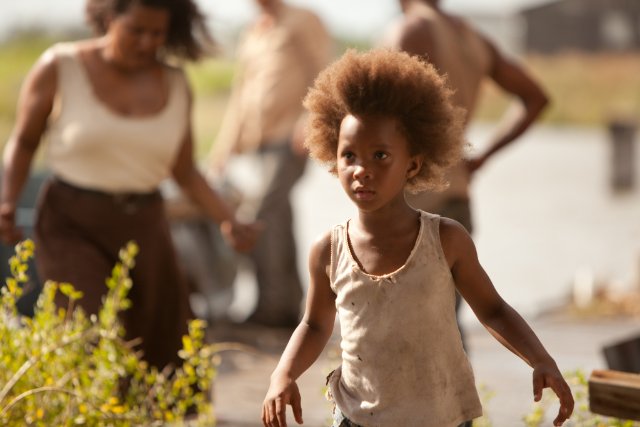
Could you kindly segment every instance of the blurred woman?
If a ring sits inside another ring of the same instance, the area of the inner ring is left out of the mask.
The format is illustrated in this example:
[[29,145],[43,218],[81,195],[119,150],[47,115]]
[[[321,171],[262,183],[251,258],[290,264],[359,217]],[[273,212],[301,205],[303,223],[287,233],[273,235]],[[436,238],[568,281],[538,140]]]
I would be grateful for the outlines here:
[[[13,243],[22,237],[15,224],[16,203],[28,175],[34,154],[45,134],[48,140],[48,162],[53,176],[44,186],[39,197],[35,229],[36,265],[40,279],[70,282],[85,295],[79,302],[88,314],[97,313],[107,289],[104,283],[118,257],[119,249],[129,240],[137,241],[140,250],[132,276],[134,286],[129,294],[133,307],[122,314],[128,338],[140,337],[145,359],[158,368],[179,360],[177,354],[190,312],[187,291],[177,263],[158,185],[171,175],[182,188],[220,227],[227,241],[237,250],[249,250],[255,241],[256,226],[236,223],[234,214],[206,182],[194,165],[190,119],[192,99],[187,80],[181,68],[168,64],[170,60],[196,60],[202,56],[211,40],[202,15],[192,0],[88,0],[86,7],[88,21],[97,33],[95,38],[76,42],[56,44],[43,53],[25,80],[20,96],[15,127],[5,149],[0,204],[0,234],[4,242]],[[57,303],[67,306],[62,296]]]

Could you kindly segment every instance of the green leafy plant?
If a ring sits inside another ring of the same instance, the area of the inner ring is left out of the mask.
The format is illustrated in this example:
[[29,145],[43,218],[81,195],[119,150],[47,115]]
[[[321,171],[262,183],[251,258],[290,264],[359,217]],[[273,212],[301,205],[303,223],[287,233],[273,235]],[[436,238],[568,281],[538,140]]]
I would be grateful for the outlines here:
[[[30,240],[16,246],[16,254],[9,260],[12,274],[1,291],[0,308],[0,426],[136,426],[183,425],[188,417],[193,425],[215,425],[213,407],[207,395],[216,373],[217,347],[204,344],[204,322],[196,319],[189,324],[189,334],[183,337],[183,348],[179,353],[183,365],[160,371],[146,363],[134,349],[135,342],[125,342],[123,328],[118,318],[119,312],[130,307],[131,303],[126,297],[132,285],[129,273],[138,250],[134,243],[127,244],[120,252],[120,258],[107,282],[108,291],[98,315],[88,316],[76,303],[83,295],[70,284],[47,282],[39,298],[33,318],[20,317],[15,304],[27,279],[27,262],[33,254],[34,246]],[[58,308],[53,300],[59,291],[69,299],[67,308]]]
[[[608,417],[600,416],[589,411],[588,380],[585,375],[581,370],[577,370],[563,374],[565,378],[571,387],[575,401],[574,413],[571,418],[572,425],[583,427],[640,427],[640,423],[628,420],[624,420]],[[547,411],[552,404],[557,401],[556,395],[546,389],[540,402],[534,404],[533,410],[522,418],[527,427],[539,427],[543,425]]]
[[472,427],[492,427],[491,419],[486,409],[489,403],[493,398],[495,396],[495,392],[484,384],[479,384],[477,387],[479,396],[482,403],[483,411],[483,415],[478,418],[473,420]]

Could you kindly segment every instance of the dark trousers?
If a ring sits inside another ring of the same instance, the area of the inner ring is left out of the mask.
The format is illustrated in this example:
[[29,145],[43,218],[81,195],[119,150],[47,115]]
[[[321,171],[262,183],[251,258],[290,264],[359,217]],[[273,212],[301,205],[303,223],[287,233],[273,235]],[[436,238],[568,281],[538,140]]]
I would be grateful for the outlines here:
[[[435,213],[441,216],[453,219],[457,221],[466,228],[470,235],[473,229],[472,217],[469,200],[465,199],[452,198],[443,203]],[[464,330],[461,325],[459,319],[459,312],[462,301],[460,294],[456,291],[456,311],[458,326],[461,336],[462,342],[466,352],[469,353],[469,349],[465,337]]]
[[[305,170],[306,159],[292,152],[290,144],[286,143],[272,144],[244,156],[250,157],[254,167],[253,173],[258,174],[261,181],[258,191],[246,194],[239,208],[239,212],[263,223],[265,227],[254,249],[249,255],[254,268],[259,293],[257,307],[248,320],[268,326],[295,326],[299,321],[302,297],[302,288],[297,266],[297,250],[294,233],[294,221],[290,197],[292,189]],[[231,183],[243,192],[240,184]]]
[[[38,204],[35,232],[36,254],[36,265],[40,279],[70,283],[85,295],[77,302],[89,314],[98,313],[107,290],[105,282],[118,259],[119,250],[131,239],[138,244],[139,250],[131,276],[133,285],[128,296],[133,306],[121,314],[127,339],[143,338],[139,348],[144,352],[144,359],[160,369],[170,363],[181,363],[177,353],[182,346],[181,338],[187,331],[187,320],[191,317],[186,286],[174,252],[161,196],[157,192],[132,197],[117,197],[96,191],[79,189],[54,179],[44,185]],[[69,301],[59,293],[56,303],[65,308]]]
[[[430,209],[429,212],[445,217],[450,218],[458,222],[471,234],[473,230],[473,226],[472,215],[470,205],[470,200],[462,198],[452,198],[444,200],[434,208]],[[460,294],[456,292],[456,311],[458,322],[458,326],[461,336],[463,345],[467,353],[469,353],[469,349],[464,335],[464,331],[460,323],[458,315],[462,300]],[[409,203],[416,208],[420,209],[422,204],[421,193],[420,194],[408,196]],[[425,196],[427,205],[430,203],[428,196]]]

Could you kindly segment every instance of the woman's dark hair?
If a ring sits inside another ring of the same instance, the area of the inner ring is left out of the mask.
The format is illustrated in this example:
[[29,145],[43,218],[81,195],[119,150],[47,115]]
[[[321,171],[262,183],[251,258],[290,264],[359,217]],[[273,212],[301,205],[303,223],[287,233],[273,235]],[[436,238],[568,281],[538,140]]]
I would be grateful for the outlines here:
[[133,6],[138,5],[168,10],[171,18],[165,49],[167,54],[183,59],[196,60],[210,52],[214,45],[212,37],[206,25],[206,19],[193,0],[87,0],[86,7],[86,19],[96,33],[102,35],[107,32],[108,20],[111,16],[125,13]]

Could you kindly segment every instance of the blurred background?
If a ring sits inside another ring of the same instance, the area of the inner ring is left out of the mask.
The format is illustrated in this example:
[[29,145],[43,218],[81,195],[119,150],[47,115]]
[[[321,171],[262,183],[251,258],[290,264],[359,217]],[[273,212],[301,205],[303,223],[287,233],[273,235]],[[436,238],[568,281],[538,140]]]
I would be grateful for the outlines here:
[[[524,314],[532,315],[565,305],[576,297],[584,303],[607,288],[609,294],[624,294],[640,287],[640,192],[637,174],[639,159],[636,128],[640,114],[640,4],[633,0],[444,0],[443,7],[470,20],[504,50],[525,63],[546,88],[553,101],[539,125],[479,172],[474,184],[475,235],[481,259],[502,295]],[[44,0],[24,0],[0,3],[0,144],[6,142],[15,117],[15,106],[21,82],[36,58],[53,41],[74,39],[89,36],[83,20],[83,0],[58,0],[55,5]],[[214,141],[225,108],[234,71],[234,49],[242,29],[256,12],[253,0],[199,0],[199,4],[207,14],[220,48],[216,57],[187,68],[195,93],[194,117],[198,155],[202,160]],[[379,0],[374,3],[364,0],[291,0],[292,4],[304,4],[321,15],[337,41],[336,56],[348,47],[363,49],[375,45],[387,24],[401,14],[396,0]],[[311,241],[323,230],[349,216],[351,208],[331,176],[312,164],[294,191],[301,270],[306,271],[306,252]],[[507,105],[498,89],[488,84],[468,140],[475,146],[480,146]],[[251,292],[240,292],[240,305],[251,305]],[[465,313],[466,321],[473,322],[471,314]],[[327,209],[327,198],[331,199],[331,209]]]
[[[481,260],[502,296],[528,319],[538,319],[547,313],[570,312],[595,318],[622,316],[640,318],[640,155],[638,145],[640,107],[640,1],[631,0],[442,0],[442,7],[466,18],[513,57],[521,60],[546,89],[553,102],[538,124],[479,171],[473,184],[476,240]],[[89,35],[83,19],[84,0],[24,0],[0,2],[0,145],[7,140],[15,118],[15,107],[22,80],[37,57],[54,41],[78,39]],[[218,55],[187,68],[195,93],[194,123],[198,157],[202,162],[213,144],[226,106],[236,65],[233,59],[239,34],[256,12],[253,0],[198,0],[220,45]],[[293,195],[301,277],[306,277],[306,261],[310,243],[321,233],[353,214],[351,203],[345,198],[336,179],[314,164],[309,164]],[[386,26],[401,13],[396,0],[289,0],[294,4],[303,4],[316,11],[329,27],[336,41],[335,57],[348,47],[363,49],[376,45]],[[608,341],[637,330],[637,321],[620,328],[618,324],[586,323],[582,329],[563,324],[570,337],[561,333],[557,323],[538,323],[534,326],[565,368],[591,368],[603,363],[595,358],[600,347]],[[488,382],[501,398],[490,410],[499,427],[501,411],[523,413],[529,401],[527,371],[518,359],[493,353],[485,335],[472,337],[472,357],[478,378],[503,379],[504,385]],[[219,415],[239,427],[239,405],[252,392],[260,402],[272,360],[261,370],[252,358],[245,365],[235,360],[241,378],[220,376],[221,387],[228,387],[218,398]],[[487,85],[468,137],[472,147],[481,147],[509,102],[495,86]],[[256,298],[250,276],[238,275],[231,310],[239,320],[251,311]],[[319,385],[326,372],[316,372],[307,384],[320,401]],[[469,325],[477,323],[467,307],[462,318]],[[320,405],[316,419],[323,420],[327,409]],[[23,222],[30,223],[30,210],[23,210]],[[511,393],[517,380],[521,394]],[[236,384],[244,384],[237,394],[232,393]],[[510,412],[503,419],[514,420]],[[45,167],[39,160],[36,170]],[[512,397],[506,406],[505,396]]]

